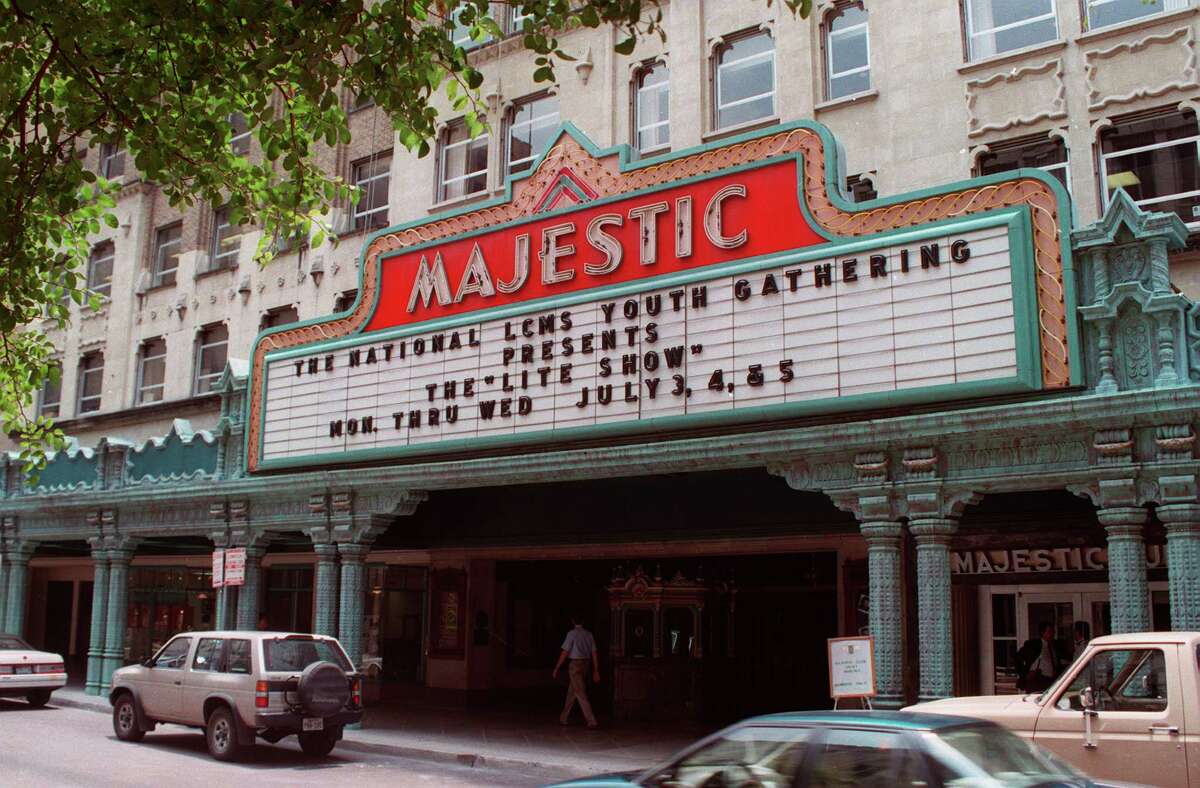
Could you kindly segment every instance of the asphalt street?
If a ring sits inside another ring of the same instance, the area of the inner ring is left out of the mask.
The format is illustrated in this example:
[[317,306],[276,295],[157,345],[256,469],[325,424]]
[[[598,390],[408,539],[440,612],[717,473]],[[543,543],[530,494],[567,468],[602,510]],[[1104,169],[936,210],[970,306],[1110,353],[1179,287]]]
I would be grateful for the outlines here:
[[219,763],[208,756],[201,731],[175,726],[161,726],[137,745],[116,740],[109,716],[86,710],[51,706],[35,711],[22,702],[0,699],[0,783],[8,788],[78,786],[144,786],[151,788],[194,786],[233,788],[237,786],[293,786],[306,784],[372,786],[493,786],[497,788],[541,785],[545,778],[532,773],[479,768],[336,748],[327,759],[305,757],[292,736],[273,746],[261,741],[241,763]]

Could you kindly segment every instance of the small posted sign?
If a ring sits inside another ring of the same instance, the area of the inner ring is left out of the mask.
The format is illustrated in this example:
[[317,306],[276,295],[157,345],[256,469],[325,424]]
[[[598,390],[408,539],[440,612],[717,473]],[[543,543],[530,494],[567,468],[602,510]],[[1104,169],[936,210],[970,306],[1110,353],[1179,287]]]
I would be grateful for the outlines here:
[[830,694],[834,700],[845,698],[868,698],[876,696],[876,689],[873,660],[873,639],[869,635],[828,639]]
[[231,548],[225,550],[224,568],[223,577],[225,586],[242,586],[245,581],[245,568],[246,552],[245,548]]
[[218,588],[223,587],[225,583],[224,577],[225,555],[226,550],[221,549],[213,551],[212,558],[212,588]]

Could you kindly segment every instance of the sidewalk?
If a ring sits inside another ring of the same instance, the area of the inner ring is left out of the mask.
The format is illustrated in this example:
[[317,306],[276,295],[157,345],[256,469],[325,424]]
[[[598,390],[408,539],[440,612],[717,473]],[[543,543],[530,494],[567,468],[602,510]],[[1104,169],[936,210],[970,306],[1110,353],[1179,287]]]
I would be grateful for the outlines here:
[[[639,770],[667,759],[671,754],[708,732],[700,727],[624,722],[589,731],[580,721],[569,727],[558,726],[556,717],[517,711],[485,711],[396,703],[368,707],[361,730],[347,730],[339,747],[353,750],[460,763],[465,765],[545,771],[547,781],[602,773]],[[54,692],[50,705],[80,708],[108,714],[112,712],[106,698],[87,695],[79,687],[68,687]]]

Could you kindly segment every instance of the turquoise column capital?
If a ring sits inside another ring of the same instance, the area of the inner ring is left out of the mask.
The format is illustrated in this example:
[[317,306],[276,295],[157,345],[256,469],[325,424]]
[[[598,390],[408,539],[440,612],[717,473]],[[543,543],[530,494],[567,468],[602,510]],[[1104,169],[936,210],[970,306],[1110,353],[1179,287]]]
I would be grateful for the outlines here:
[[903,704],[903,635],[902,590],[904,585],[901,570],[901,542],[904,527],[897,521],[868,521],[860,524],[860,530],[868,546],[869,630],[874,642],[874,654],[877,696],[874,704],[882,708],[900,708]]
[[1159,506],[1156,511],[1159,520],[1164,523],[1166,530],[1169,591],[1172,629],[1178,631],[1195,631],[1200,629],[1200,504],[1181,503]]
[[1149,512],[1145,507],[1125,506],[1098,509],[1097,516],[1107,535],[1109,574],[1109,589],[1112,632],[1116,634],[1147,631],[1152,628],[1149,611],[1149,598],[1143,530]]
[[953,644],[950,557],[949,550],[952,538],[957,530],[957,520],[940,517],[913,518],[909,522],[909,529],[916,540],[918,597],[918,624],[920,668],[919,695],[921,701],[950,697],[953,693]]

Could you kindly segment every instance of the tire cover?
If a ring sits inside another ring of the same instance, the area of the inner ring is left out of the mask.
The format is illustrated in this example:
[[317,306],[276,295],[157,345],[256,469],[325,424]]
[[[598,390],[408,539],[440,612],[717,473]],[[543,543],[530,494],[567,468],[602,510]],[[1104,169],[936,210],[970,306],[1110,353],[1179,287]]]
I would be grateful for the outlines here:
[[311,664],[303,670],[299,681],[298,692],[300,703],[307,715],[325,717],[340,711],[349,701],[350,697],[349,683],[344,672],[339,666],[327,661],[319,661]]

